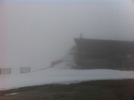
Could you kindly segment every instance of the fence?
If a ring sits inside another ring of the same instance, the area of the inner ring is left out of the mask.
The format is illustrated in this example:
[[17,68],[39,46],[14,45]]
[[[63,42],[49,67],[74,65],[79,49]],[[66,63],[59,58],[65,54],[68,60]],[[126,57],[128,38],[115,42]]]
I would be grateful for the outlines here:
[[0,70],[0,74],[11,74],[11,68],[1,68]]
[[21,67],[20,69],[20,73],[29,73],[30,71],[30,67]]
[[[35,72],[43,70],[45,70],[50,67],[20,67],[18,68],[0,68],[0,75],[8,75],[14,73],[18,73],[18,72],[22,74],[25,73],[23,74],[28,73]],[[16,72],[13,70],[17,70],[17,72]],[[33,69],[32,70],[32,68],[33,68]]]

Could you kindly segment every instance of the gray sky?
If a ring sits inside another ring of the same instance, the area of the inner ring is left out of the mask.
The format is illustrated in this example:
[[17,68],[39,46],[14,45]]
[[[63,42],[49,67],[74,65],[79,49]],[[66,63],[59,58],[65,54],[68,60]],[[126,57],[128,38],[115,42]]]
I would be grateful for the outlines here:
[[47,3],[45,2],[52,3],[70,3],[75,2],[73,3],[80,2],[91,2],[89,3],[93,2],[97,2],[95,1],[100,2],[117,2],[115,3],[120,2],[122,2],[123,1],[123,2],[127,0],[7,0],[5,1],[8,3],[37,3],[35,4],[40,3]]
[[6,38],[7,48],[6,46],[7,52],[7,66],[17,67],[24,66],[48,66],[51,61],[59,59],[65,55],[68,51],[74,44],[73,37],[79,37],[79,35],[82,31],[84,37],[89,38],[113,39],[133,40],[133,17],[134,19],[133,13],[134,13],[133,9],[133,5],[131,1],[127,0],[7,0],[6,3]]

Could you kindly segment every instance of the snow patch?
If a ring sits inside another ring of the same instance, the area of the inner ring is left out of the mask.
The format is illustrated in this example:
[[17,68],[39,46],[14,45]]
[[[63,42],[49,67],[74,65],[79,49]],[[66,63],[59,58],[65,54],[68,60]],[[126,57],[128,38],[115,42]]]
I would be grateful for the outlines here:
[[41,85],[48,84],[58,83],[59,84],[64,84],[62,83],[68,84],[74,82],[88,81],[95,80],[102,80],[119,79],[134,79],[134,71],[122,71],[114,70],[102,69],[88,70],[84,70],[68,69],[64,69],[48,68],[48,69],[35,72],[28,73],[24,74],[19,74],[4,75],[0,75],[0,90],[5,90],[17,88],[29,86]]

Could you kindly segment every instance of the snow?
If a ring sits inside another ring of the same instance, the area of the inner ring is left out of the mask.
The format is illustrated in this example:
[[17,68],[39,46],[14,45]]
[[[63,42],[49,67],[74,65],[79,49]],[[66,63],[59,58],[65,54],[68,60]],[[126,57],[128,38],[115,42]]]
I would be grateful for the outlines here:
[[9,75],[0,75],[0,90],[5,90],[17,88],[28,86],[42,85],[47,84],[52,84],[54,83],[63,84],[75,82],[87,81],[96,80],[102,80],[119,79],[134,79],[134,71],[124,71],[114,70],[102,69],[98,69],[90,70],[92,69],[84,70],[72,69],[68,69],[64,67],[63,68],[59,67],[55,67],[57,68],[47,68],[43,70],[32,70],[32,72],[28,73],[24,73],[22,74],[18,72],[19,73],[15,73],[18,71],[13,71],[15,72]]
[[13,92],[15,93],[11,93],[4,95],[7,96],[11,96],[19,94],[20,93]]

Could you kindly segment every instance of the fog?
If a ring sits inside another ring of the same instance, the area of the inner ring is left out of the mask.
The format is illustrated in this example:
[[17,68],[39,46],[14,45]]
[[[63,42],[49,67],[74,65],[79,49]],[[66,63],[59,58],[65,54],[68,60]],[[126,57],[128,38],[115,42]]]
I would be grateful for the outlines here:
[[7,0],[5,3],[5,29],[6,51],[6,67],[12,67],[29,66],[31,67],[46,66],[46,67],[50,65],[51,61],[59,59],[65,56],[71,47],[75,44],[73,39],[80,36],[80,33],[83,33],[83,38],[93,38],[123,40],[134,40],[133,27],[133,23],[134,19],[133,12],[134,14],[133,2],[130,0],[72,0],[33,0]]

